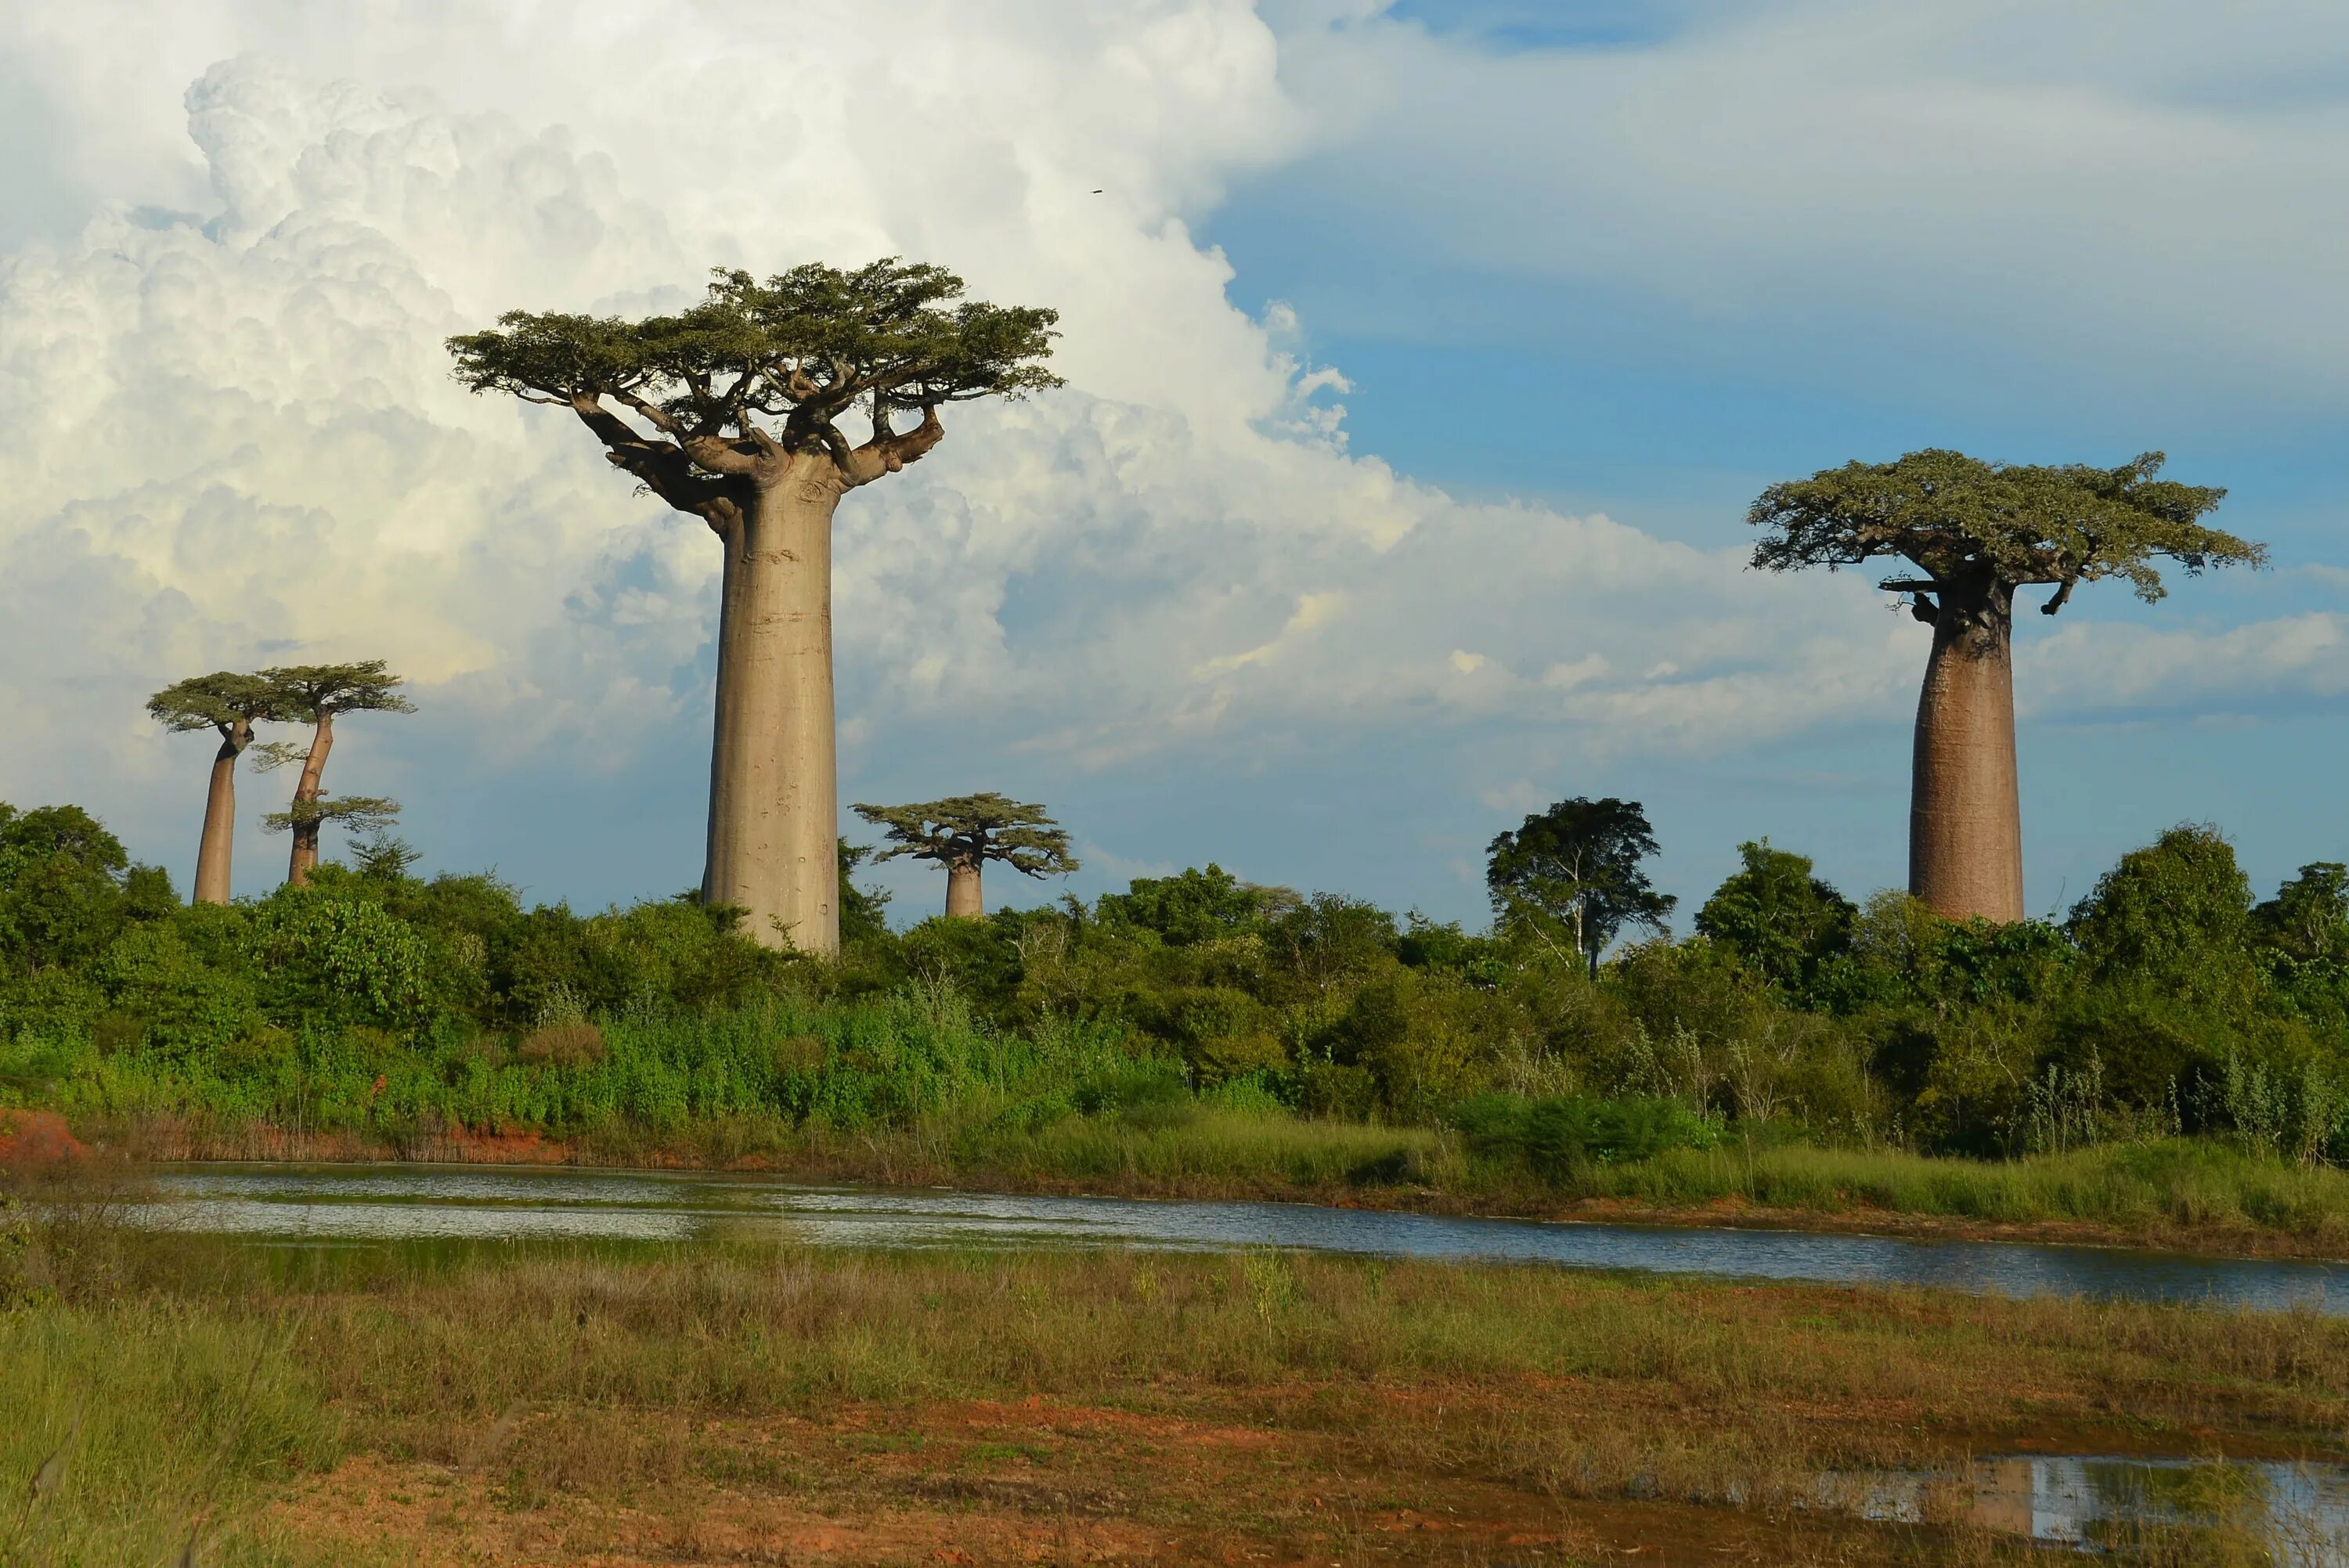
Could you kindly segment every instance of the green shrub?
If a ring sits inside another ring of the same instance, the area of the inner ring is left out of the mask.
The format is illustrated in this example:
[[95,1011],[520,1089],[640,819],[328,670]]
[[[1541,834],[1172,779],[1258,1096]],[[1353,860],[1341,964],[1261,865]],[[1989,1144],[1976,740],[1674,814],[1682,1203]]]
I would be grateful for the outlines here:
[[1475,1097],[1454,1107],[1453,1119],[1475,1152],[1518,1161],[1536,1173],[1551,1180],[1566,1180],[1589,1165],[1645,1161],[1671,1150],[1711,1148],[1720,1140],[1722,1128],[1716,1120],[1697,1116],[1678,1101],[1644,1098],[1599,1099],[1581,1097],[1527,1098],[1503,1094]]

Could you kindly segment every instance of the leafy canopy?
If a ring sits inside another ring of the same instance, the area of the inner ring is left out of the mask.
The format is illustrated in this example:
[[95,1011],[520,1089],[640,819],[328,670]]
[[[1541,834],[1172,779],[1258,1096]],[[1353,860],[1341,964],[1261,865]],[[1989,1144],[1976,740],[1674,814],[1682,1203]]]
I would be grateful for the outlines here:
[[852,808],[865,820],[885,829],[889,846],[874,857],[876,862],[900,857],[927,860],[950,866],[978,867],[987,861],[999,861],[1032,877],[1071,873],[1081,866],[1070,851],[1069,838],[1041,805],[1015,802],[1000,793],[987,792],[892,808],[857,803]]
[[1848,948],[1858,910],[1826,882],[1815,876],[1811,858],[1773,848],[1766,840],[1739,845],[1742,869],[1726,879],[1694,917],[1697,933],[1736,952],[1747,964],[1789,995],[1798,995],[1817,977],[1822,964]]
[[1530,914],[1574,923],[1591,965],[1626,925],[1661,931],[1678,901],[1655,890],[1640,863],[1659,851],[1640,803],[1610,798],[1574,798],[1526,817],[1519,830],[1500,833],[1488,847],[1487,888],[1503,923],[1522,923]]
[[1929,583],[1889,579],[1883,586],[1911,593],[1966,582],[2058,585],[2043,612],[2059,610],[2077,583],[2119,575],[2133,583],[2139,598],[2152,603],[2166,593],[2153,561],[2168,557],[2193,575],[2209,566],[2264,563],[2265,547],[2198,523],[2224,497],[2224,490],[2158,480],[2165,455],[2151,451],[2115,469],[1989,463],[1952,450],[1926,449],[1879,465],[1854,462],[1768,488],[1751,506],[1747,521],[1768,531],[1752,553],[1754,568],[1779,572],[1823,563],[1833,569],[1889,555],[1903,557],[1929,574]]
[[1260,930],[1275,899],[1294,899],[1285,892],[1242,882],[1213,861],[1204,869],[1189,868],[1172,877],[1133,879],[1125,894],[1104,894],[1096,902],[1099,917],[1106,924],[1152,932],[1169,948],[1200,945]]
[[2349,959],[2349,864],[2319,861],[2301,866],[2296,875],[2282,883],[2274,899],[2257,905],[2253,912],[2254,927],[2264,943],[2299,964]]
[[156,918],[178,904],[165,874],[156,868],[133,865],[119,840],[82,809],[69,805],[20,810],[0,801],[0,975],[83,965],[103,953],[127,922]]
[[215,727],[224,733],[256,722],[284,718],[289,707],[289,695],[265,676],[222,671],[182,680],[154,694],[146,704],[149,714],[173,733]]
[[388,672],[387,661],[377,659],[348,664],[276,666],[262,670],[256,677],[276,693],[278,715],[289,722],[316,723],[321,717],[351,711],[414,712],[414,705],[398,691],[405,679]]
[[[860,484],[920,457],[939,438],[936,409],[949,403],[1060,385],[1041,363],[1050,354],[1057,312],[965,300],[963,280],[944,269],[889,257],[850,271],[811,263],[759,282],[746,271],[716,269],[703,302],[678,314],[632,320],[564,313],[507,312],[493,329],[449,338],[458,379],[471,389],[572,407],[608,448],[610,459],[674,506],[723,524],[724,481],[768,472],[775,459],[820,449],[831,455],[846,484]],[[870,420],[872,438],[852,452],[834,421],[852,411]],[[895,435],[893,415],[917,411],[920,428]],[[654,428],[650,435],[605,406],[607,397]]]
[[2255,985],[2250,945],[2253,932],[2253,894],[2230,841],[2212,825],[2188,823],[2166,830],[2152,845],[2126,853],[2071,912],[2068,931],[2093,974],[2109,983],[2137,985],[2221,1006],[2241,1004]]

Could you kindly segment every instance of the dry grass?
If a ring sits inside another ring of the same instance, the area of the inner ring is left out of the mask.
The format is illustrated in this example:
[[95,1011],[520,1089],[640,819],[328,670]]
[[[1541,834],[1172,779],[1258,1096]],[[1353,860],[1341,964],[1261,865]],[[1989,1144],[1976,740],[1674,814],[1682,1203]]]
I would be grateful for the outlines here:
[[[16,1305],[0,1314],[0,1408],[26,1413],[0,1434],[0,1487],[17,1489],[60,1445],[72,1449],[72,1480],[0,1539],[0,1561],[158,1561],[201,1522],[210,1561],[461,1561],[756,1562],[1030,1561],[1564,1562],[1649,1546],[1644,1561],[1997,1562],[2011,1546],[1958,1523],[1872,1527],[1816,1508],[1823,1471],[1951,1465],[1996,1450],[2330,1455],[2349,1426],[2349,1322],[2143,1306],[1665,1280],[1253,1253],[1239,1255],[706,1249],[628,1258],[522,1250],[455,1258],[395,1251],[295,1253],[123,1232],[100,1195],[37,1204],[11,1271]],[[2140,1542],[2149,1561],[2213,1561],[2214,1541]]]
[[[1066,1560],[1527,1561],[1560,1561],[1651,1544],[1672,1560],[1993,1562],[2008,1546],[1963,1526],[1870,1527],[1816,1508],[1824,1472],[1960,1466],[1971,1455],[2020,1449],[2292,1457],[2334,1455],[2349,1425],[2349,1322],[2137,1305],[1631,1277],[1280,1253],[885,1253],[723,1245],[619,1256],[565,1249],[292,1251],[132,1231],[119,1222],[137,1174],[85,1170],[33,1190],[0,1232],[0,1510],[57,1455],[66,1479],[0,1522],[0,1562],[159,1561],[200,1530],[207,1562],[345,1562],[373,1549],[407,1562],[460,1561],[482,1542],[517,1561],[752,1561],[784,1541],[789,1562],[917,1561],[937,1549],[1028,1562],[1040,1541]],[[2219,1541],[2140,1541],[2147,1561],[2214,1561]]]

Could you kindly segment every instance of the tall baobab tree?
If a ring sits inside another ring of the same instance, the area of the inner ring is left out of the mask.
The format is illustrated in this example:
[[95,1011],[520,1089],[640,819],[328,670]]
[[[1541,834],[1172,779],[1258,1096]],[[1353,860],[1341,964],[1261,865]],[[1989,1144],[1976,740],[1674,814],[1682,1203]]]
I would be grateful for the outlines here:
[[[1050,354],[1055,312],[964,301],[962,280],[941,269],[888,258],[849,272],[811,263],[761,282],[743,271],[717,270],[704,302],[676,315],[631,320],[557,313],[508,312],[494,329],[450,339],[461,383],[570,410],[605,448],[605,459],[673,509],[702,517],[725,547],[704,899],[746,909],[748,930],[762,943],[829,956],[838,951],[837,796],[831,619],[832,522],[842,495],[925,456],[944,435],[937,410],[949,403],[1058,385],[1040,363]],[[867,438],[853,447],[839,427],[843,418],[866,423]]]
[[1767,489],[1750,508],[1748,522],[1769,531],[1754,550],[1753,566],[1775,572],[1825,563],[1830,570],[1890,555],[1907,560],[1920,574],[1890,576],[1880,583],[1934,631],[1916,719],[1910,815],[1909,892],[1946,918],[2014,922],[2024,915],[2012,672],[2013,609],[2017,588],[2038,583],[2054,587],[2041,612],[2058,613],[2081,583],[2122,576],[2150,603],[2167,592],[2153,562],[2167,557],[2193,576],[2208,566],[2264,563],[2265,547],[2199,524],[2226,491],[2157,479],[2165,457],[2152,451],[2117,468],[1990,464],[1951,450],[1925,449],[1885,464],[1853,463]]
[[307,748],[274,745],[262,748],[265,768],[299,760],[302,765],[289,809],[264,820],[270,830],[292,831],[288,880],[295,886],[304,886],[319,859],[320,829],[326,820],[348,820],[355,830],[388,821],[398,806],[374,798],[349,798],[329,804],[324,799],[323,773],[335,739],[335,721],[340,714],[366,711],[411,713],[414,705],[398,692],[403,678],[390,674],[383,659],[347,664],[277,666],[259,673],[277,695],[279,717],[313,726]]
[[891,808],[858,803],[852,808],[867,821],[885,829],[890,846],[874,857],[876,861],[906,856],[944,864],[948,874],[946,913],[948,917],[977,919],[983,916],[982,871],[987,861],[997,861],[1034,878],[1062,874],[1080,870],[1080,862],[1070,851],[1068,836],[1040,805],[1018,803],[999,793],[989,792]]
[[221,738],[211,773],[193,888],[193,902],[224,904],[230,902],[234,816],[235,772],[243,753],[254,743],[255,724],[284,717],[285,698],[274,682],[260,676],[222,671],[182,680],[154,694],[146,705],[150,715],[173,733],[214,729]]

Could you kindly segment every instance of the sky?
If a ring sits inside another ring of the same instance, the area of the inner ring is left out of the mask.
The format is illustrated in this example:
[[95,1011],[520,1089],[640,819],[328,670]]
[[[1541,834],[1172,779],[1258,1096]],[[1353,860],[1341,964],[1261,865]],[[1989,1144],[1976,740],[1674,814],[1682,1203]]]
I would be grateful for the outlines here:
[[[2217,522],[2273,547],[2270,571],[2182,577],[2152,606],[2107,583],[2017,630],[2028,906],[2060,911],[2123,851],[2181,820],[2218,822],[2263,891],[2303,861],[2344,858],[2349,555],[2341,537],[2349,390],[2349,8],[2313,0],[905,0],[885,14],[846,3],[95,0],[0,12],[0,800],[83,803],[188,886],[211,745],[148,720],[145,696],[181,676],[265,663],[387,657],[413,682],[415,716],[358,716],[339,731],[329,789],[396,797],[428,870],[494,868],[533,897],[593,909],[698,882],[719,562],[705,528],[630,491],[572,420],[455,387],[440,343],[514,306],[639,314],[690,300],[709,269],[911,256],[955,268],[980,297],[1060,309],[1059,392],[955,411],[936,453],[843,504],[834,573],[843,799],[895,802],[993,789],[1052,806],[1085,862],[1064,888],[1086,896],[1212,859],[1243,876],[1481,922],[1484,844],[1552,799],[1613,793],[1646,803],[1685,920],[1754,837],[1803,852],[1855,897],[1904,878],[1909,728],[1928,636],[1857,573],[1754,574],[1744,508],[1772,480],[1934,445],[2006,460],[2115,462],[2158,448],[2176,478],[2230,489]],[[285,845],[256,830],[291,779],[242,778],[237,890],[274,886]],[[881,875],[907,919],[942,899],[942,877],[899,863]],[[997,872],[989,895],[1025,903],[1065,891]]]

